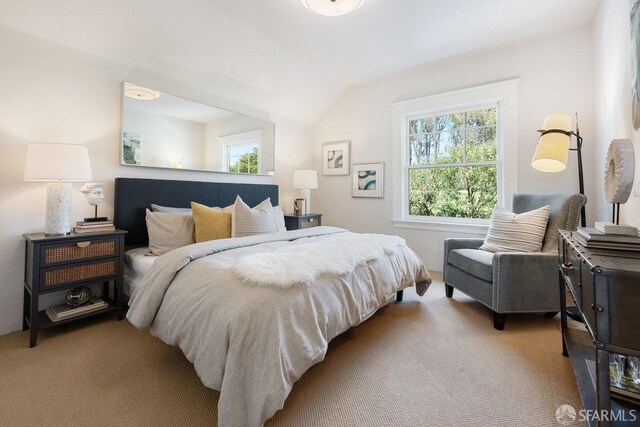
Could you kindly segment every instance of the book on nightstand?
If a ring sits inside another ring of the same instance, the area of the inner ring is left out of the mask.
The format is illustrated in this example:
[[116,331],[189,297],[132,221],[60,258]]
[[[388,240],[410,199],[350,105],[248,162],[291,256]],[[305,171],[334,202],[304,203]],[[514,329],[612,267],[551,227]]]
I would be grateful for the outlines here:
[[103,221],[78,221],[73,230],[77,233],[83,233],[106,232],[115,231],[116,229],[112,220],[105,220]]
[[58,305],[47,308],[46,313],[52,322],[56,322],[96,311],[98,311],[108,307],[108,303],[100,298],[98,297],[92,297],[88,302],[77,307],[73,307],[67,304]]

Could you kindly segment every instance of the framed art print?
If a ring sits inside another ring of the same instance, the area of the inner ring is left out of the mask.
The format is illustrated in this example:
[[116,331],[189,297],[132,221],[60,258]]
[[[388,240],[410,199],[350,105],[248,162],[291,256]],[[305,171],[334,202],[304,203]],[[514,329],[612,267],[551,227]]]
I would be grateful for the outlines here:
[[352,197],[360,197],[383,198],[384,178],[384,162],[379,163],[355,164],[353,166]]
[[349,175],[350,153],[350,141],[340,141],[323,144],[322,151],[323,175]]

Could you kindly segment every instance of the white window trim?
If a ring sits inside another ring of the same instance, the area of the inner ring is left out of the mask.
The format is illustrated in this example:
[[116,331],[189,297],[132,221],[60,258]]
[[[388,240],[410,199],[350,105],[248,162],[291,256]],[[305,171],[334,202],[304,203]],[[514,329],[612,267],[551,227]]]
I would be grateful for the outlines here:
[[229,172],[228,155],[228,148],[235,145],[239,145],[256,142],[258,143],[258,174],[262,174],[262,130],[258,129],[259,130],[250,131],[219,137],[220,146],[222,150],[223,171]]
[[457,232],[482,235],[489,229],[489,219],[426,217],[408,215],[408,175],[406,171],[408,166],[407,127],[408,120],[411,116],[449,111],[464,110],[491,103],[498,104],[498,134],[499,140],[497,157],[498,191],[497,203],[511,210],[511,196],[517,192],[517,85],[520,79],[516,78],[508,80],[391,104],[392,112],[393,168],[393,217],[391,221],[395,227]]

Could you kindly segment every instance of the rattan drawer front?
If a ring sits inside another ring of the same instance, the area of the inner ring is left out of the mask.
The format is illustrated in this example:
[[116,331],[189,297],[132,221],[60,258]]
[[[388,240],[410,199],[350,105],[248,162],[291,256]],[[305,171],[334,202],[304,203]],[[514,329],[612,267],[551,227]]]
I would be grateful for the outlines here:
[[42,288],[47,289],[56,286],[108,276],[114,276],[117,271],[117,258],[104,261],[87,264],[70,266],[44,270],[42,276]]
[[78,241],[61,245],[57,245],[45,246],[42,251],[43,257],[43,266],[64,262],[75,261],[79,261],[92,258],[117,255],[118,251],[118,243],[116,239],[98,240],[92,240],[88,239],[85,241]]

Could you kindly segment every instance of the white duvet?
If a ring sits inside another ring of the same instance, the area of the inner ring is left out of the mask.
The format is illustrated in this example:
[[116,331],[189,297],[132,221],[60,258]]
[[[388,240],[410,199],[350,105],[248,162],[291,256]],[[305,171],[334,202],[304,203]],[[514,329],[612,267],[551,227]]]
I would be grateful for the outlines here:
[[151,333],[171,345],[178,345],[194,366],[204,385],[220,391],[218,407],[218,426],[260,426],[278,410],[282,408],[294,382],[307,370],[324,358],[330,340],[351,327],[360,323],[388,301],[395,292],[415,284],[418,294],[423,295],[431,281],[429,274],[416,254],[399,239],[393,250],[382,250],[376,258],[355,256],[359,261],[350,272],[337,272],[328,265],[325,269],[314,267],[314,281],[284,287],[246,284],[233,268],[241,261],[245,262],[251,254],[304,252],[339,239],[367,239],[366,235],[358,235],[335,227],[317,227],[309,229],[200,243],[175,250],[158,258],[144,280],[132,296],[127,317],[136,328],[150,328]]

